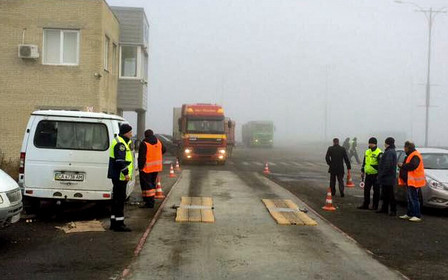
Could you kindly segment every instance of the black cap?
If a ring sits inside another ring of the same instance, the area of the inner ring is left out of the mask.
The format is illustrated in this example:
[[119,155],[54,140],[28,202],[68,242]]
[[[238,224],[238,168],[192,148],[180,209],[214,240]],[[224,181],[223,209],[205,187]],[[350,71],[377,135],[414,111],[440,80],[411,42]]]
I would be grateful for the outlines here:
[[390,145],[391,145],[391,146],[395,144],[395,139],[391,137],[388,137],[387,139],[386,137],[385,144]]
[[132,129],[132,127],[128,124],[122,124],[120,127],[120,134],[123,135],[131,131]]
[[370,138],[368,143],[371,144],[375,144],[376,146],[377,142],[377,139],[374,137],[372,137]]
[[152,130],[151,129],[147,129],[144,134],[145,137],[148,138],[153,136],[154,134]]

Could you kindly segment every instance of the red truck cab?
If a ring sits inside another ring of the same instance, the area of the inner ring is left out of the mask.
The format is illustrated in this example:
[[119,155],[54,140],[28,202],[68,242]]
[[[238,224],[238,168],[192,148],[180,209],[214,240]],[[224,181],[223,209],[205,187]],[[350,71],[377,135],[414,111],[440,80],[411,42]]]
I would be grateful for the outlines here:
[[174,108],[173,127],[173,138],[178,147],[178,157],[181,162],[190,161],[214,161],[220,164],[225,164],[227,157],[227,139],[225,131],[225,116],[222,106],[213,104],[195,104],[189,105],[185,104],[180,108]]

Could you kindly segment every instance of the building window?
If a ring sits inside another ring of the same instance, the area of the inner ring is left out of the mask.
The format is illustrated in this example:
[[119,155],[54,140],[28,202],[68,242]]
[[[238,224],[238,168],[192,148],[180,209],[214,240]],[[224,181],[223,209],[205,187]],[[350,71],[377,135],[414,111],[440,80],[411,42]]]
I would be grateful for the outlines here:
[[115,74],[117,62],[117,44],[113,43],[112,55],[112,59],[111,72],[114,72]]
[[125,46],[121,46],[120,61],[120,78],[140,78],[141,60],[141,50],[140,46],[129,46],[123,45]]
[[105,70],[109,70],[109,46],[110,40],[106,35],[104,43],[104,68]]
[[79,30],[72,30],[50,29],[44,29],[43,52],[43,63],[53,65],[79,65]]

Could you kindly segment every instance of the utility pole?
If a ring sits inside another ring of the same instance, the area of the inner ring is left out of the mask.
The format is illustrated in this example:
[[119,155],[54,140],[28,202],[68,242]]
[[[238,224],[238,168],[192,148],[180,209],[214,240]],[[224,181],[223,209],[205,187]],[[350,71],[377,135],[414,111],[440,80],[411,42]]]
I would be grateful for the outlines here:
[[417,8],[417,12],[423,13],[428,22],[428,43],[427,66],[426,89],[425,113],[425,147],[428,147],[429,121],[429,109],[431,105],[430,101],[431,93],[430,75],[431,73],[431,56],[432,34],[432,29],[435,18],[438,14],[445,13],[446,8],[442,8],[438,10],[434,10],[433,8],[425,9],[414,3],[410,2],[400,1],[396,0],[395,3],[405,4],[409,4],[413,5]]

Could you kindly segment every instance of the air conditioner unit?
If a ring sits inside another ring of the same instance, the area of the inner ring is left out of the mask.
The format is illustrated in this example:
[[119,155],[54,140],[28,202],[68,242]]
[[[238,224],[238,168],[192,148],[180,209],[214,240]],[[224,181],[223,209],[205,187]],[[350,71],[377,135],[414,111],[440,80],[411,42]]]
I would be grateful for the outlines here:
[[18,54],[19,58],[27,58],[34,59],[39,58],[38,46],[37,45],[21,44],[18,47]]

